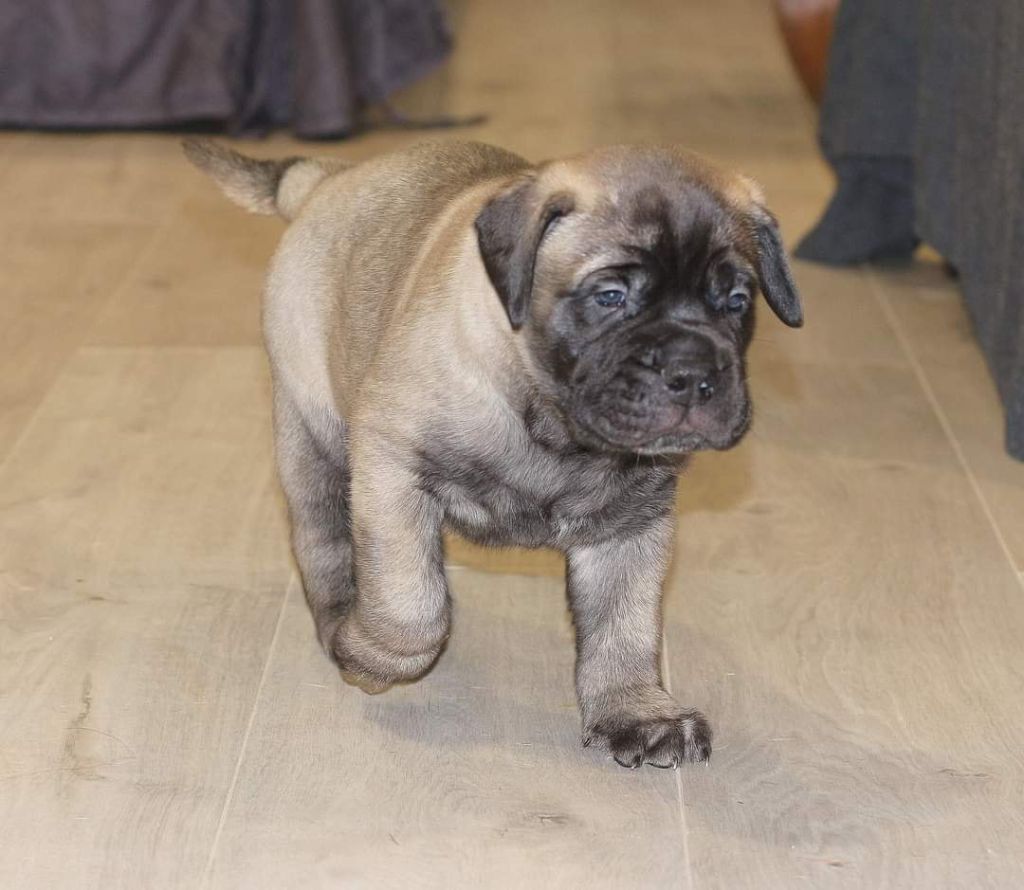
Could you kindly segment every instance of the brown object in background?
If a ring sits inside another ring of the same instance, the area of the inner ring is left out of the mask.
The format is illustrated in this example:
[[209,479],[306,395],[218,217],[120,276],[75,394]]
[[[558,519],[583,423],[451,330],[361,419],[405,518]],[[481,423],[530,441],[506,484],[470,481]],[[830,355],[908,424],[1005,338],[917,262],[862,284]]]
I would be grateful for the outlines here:
[[775,0],[776,14],[793,64],[806,90],[816,104],[820,104],[826,80],[828,52],[839,0]]

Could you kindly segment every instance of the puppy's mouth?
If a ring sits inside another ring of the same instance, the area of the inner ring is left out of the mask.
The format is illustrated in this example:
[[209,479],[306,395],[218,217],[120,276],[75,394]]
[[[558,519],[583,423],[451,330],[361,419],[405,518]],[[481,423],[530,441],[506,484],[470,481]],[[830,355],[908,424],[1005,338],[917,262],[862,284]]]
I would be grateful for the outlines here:
[[588,405],[573,413],[574,436],[582,445],[600,450],[647,455],[682,455],[704,450],[726,450],[738,444],[750,427],[753,413],[749,398],[743,397],[738,411],[730,412],[729,419],[709,415],[701,410],[673,404],[646,406],[615,400]]
[[[643,447],[672,435],[682,424],[687,412],[675,406],[669,406],[663,411],[655,413],[647,413],[631,410],[620,405],[613,404],[599,409],[589,420],[588,427],[608,443],[632,450]],[[696,435],[690,433],[690,438],[697,439]]]

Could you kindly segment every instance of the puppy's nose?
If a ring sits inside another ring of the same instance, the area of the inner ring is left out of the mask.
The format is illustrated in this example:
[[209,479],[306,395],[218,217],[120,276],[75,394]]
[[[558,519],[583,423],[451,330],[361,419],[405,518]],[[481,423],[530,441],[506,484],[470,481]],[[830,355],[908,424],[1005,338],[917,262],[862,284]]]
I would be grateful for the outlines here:
[[709,401],[714,395],[721,363],[714,345],[708,338],[697,335],[675,338],[658,349],[653,366],[657,368],[674,401],[689,404]]
[[717,373],[711,366],[703,365],[682,365],[663,369],[662,376],[666,386],[673,394],[676,400],[691,404],[695,401],[707,402],[714,396],[717,377]]

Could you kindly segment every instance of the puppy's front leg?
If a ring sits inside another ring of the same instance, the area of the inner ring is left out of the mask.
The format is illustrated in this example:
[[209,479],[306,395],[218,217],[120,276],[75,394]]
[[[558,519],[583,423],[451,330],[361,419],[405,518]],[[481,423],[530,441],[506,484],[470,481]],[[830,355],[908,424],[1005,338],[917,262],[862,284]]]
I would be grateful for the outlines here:
[[660,669],[662,587],[672,533],[670,517],[655,520],[645,531],[624,539],[614,539],[597,545],[572,548],[568,554],[568,583],[577,636],[576,686],[584,723],[584,745],[597,741],[605,746],[619,764],[633,769],[647,763],[660,767],[674,767],[685,761],[707,761],[711,750],[711,729],[701,713],[681,708],[663,688]]
[[390,462],[377,451],[361,466],[358,450],[354,450],[352,489],[353,536],[357,593],[354,604],[340,623],[331,640],[332,653],[345,679],[369,692],[380,692],[397,682],[412,680],[427,672],[440,653],[450,630],[450,599],[444,570],[441,530],[442,513],[438,504],[417,486],[415,478],[397,462]]

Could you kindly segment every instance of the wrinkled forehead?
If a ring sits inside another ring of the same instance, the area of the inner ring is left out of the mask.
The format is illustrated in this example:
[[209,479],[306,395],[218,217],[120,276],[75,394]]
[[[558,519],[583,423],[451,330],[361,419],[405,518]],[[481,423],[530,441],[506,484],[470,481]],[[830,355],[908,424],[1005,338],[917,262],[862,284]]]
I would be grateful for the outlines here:
[[573,267],[575,279],[599,268],[641,261],[655,261],[668,272],[687,273],[715,253],[732,248],[742,255],[748,252],[747,212],[758,196],[754,184],[708,165],[695,157],[653,150],[648,154],[639,153],[598,155],[582,163],[569,163],[561,170],[552,170],[559,188],[573,194],[575,211],[562,221],[552,239],[552,251]]

